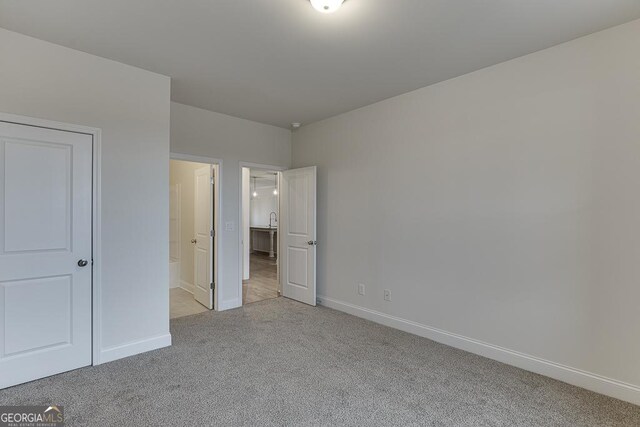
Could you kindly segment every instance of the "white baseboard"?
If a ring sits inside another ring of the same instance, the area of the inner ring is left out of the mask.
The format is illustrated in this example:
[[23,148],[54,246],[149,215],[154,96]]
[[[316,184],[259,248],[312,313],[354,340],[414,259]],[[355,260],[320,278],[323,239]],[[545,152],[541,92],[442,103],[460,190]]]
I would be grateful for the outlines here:
[[228,310],[241,307],[242,305],[242,301],[237,299],[233,299],[233,300],[222,301],[218,303],[217,311],[221,311]]
[[427,338],[440,343],[486,357],[510,365],[546,376],[602,394],[635,404],[640,406],[640,386],[630,384],[533,356],[442,330],[338,300],[323,296],[318,296],[318,303],[324,306],[348,313],[377,323]]
[[158,336],[125,344],[104,349],[100,353],[100,360],[96,363],[94,365],[105,363],[119,359],[154,350],[169,346],[171,345],[171,335],[168,334]]
[[194,285],[187,282],[183,280],[181,280],[180,283],[180,287],[186,291],[192,294],[194,293],[194,289],[195,289]]

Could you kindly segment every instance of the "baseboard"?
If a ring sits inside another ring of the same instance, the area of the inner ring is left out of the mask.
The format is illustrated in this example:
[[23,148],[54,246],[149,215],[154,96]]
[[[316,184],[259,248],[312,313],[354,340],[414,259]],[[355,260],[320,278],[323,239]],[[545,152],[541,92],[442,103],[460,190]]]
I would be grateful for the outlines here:
[[181,288],[188,292],[192,294],[194,293],[194,285],[187,282],[183,280],[181,280],[180,283],[180,288]]
[[318,304],[331,308],[387,326],[430,339],[434,341],[489,358],[510,365],[546,376],[605,395],[635,404],[640,406],[640,386],[630,384],[533,356],[442,330],[338,300],[323,296],[318,296]]
[[99,363],[93,363],[96,364],[101,364],[153,350],[163,348],[171,345],[171,335],[168,334],[158,336],[121,345],[107,348],[101,351]]
[[242,301],[237,299],[233,299],[233,300],[222,301],[218,303],[217,311],[223,311],[241,307],[242,305]]

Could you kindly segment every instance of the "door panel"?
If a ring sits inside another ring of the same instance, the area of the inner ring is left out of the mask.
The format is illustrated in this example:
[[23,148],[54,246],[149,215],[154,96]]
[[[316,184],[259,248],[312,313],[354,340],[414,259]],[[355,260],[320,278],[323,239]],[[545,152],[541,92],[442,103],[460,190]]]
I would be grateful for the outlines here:
[[[67,345],[71,344],[72,329],[71,318],[71,274],[66,276],[50,277],[19,281],[11,281],[3,283],[5,315],[5,345],[4,352],[5,356],[39,350],[49,347]],[[29,313],[29,318],[25,321],[23,313]]]
[[[0,122],[0,387],[5,387],[91,364],[91,297],[92,137],[88,135],[9,123]],[[87,260],[87,267],[78,266],[79,259]]]
[[213,252],[212,247],[213,239],[211,233],[213,229],[213,217],[212,204],[213,200],[212,167],[208,166],[195,170],[195,191],[194,210],[195,214],[194,223],[195,242],[194,249],[194,298],[209,309],[213,309],[213,302],[211,285],[213,276],[212,267]]
[[[69,250],[70,238],[69,232],[71,219],[70,212],[71,203],[69,193],[64,191],[50,191],[54,189],[70,189],[71,173],[71,146],[44,144],[32,142],[20,142],[6,141],[4,145],[5,155],[5,228],[4,249],[5,253],[29,250]],[[46,186],[39,181],[41,177],[47,177]],[[23,197],[27,193],[31,197]],[[40,220],[47,217],[46,221]]]
[[284,296],[312,305],[316,305],[316,278],[315,274],[316,258],[316,166],[286,171],[282,173],[281,199],[281,223],[282,233],[281,242],[284,247],[286,256],[282,257],[282,274],[281,279]]
[[304,236],[309,236],[308,221],[308,194],[307,190],[309,185],[309,176],[306,174],[290,174],[286,182],[289,197],[287,206],[288,210],[288,231],[291,235]]
[[288,267],[288,277],[289,285],[296,286],[304,288],[308,288],[308,275],[307,260],[309,256],[309,249],[305,248],[289,247],[288,250],[288,259],[287,263]]

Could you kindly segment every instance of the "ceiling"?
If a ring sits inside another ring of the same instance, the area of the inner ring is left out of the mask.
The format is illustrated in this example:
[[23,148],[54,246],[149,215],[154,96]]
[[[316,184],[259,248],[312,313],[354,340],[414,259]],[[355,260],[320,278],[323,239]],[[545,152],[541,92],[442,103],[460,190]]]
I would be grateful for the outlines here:
[[213,111],[288,128],[292,122],[309,123],[557,44],[609,27],[640,18],[640,0],[347,0],[339,11],[333,14],[319,14],[304,0],[0,0],[0,27],[153,71],[172,77],[172,100]]

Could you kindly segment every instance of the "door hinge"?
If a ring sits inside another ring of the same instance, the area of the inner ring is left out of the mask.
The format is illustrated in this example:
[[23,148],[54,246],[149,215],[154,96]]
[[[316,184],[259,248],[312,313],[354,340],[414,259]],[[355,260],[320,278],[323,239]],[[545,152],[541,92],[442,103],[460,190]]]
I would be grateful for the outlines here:
[[214,290],[215,288],[215,286],[213,282],[211,282],[210,285],[211,290]]
[[211,237],[215,237],[215,232],[214,230],[210,230],[210,235]]
[[213,186],[214,182],[214,177],[210,177],[210,182]]

